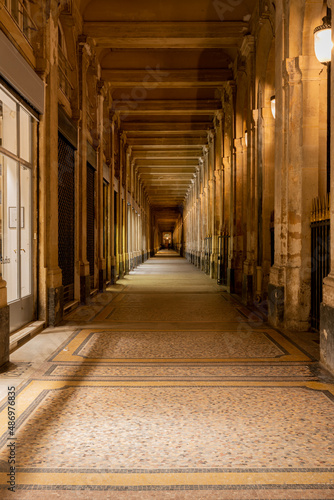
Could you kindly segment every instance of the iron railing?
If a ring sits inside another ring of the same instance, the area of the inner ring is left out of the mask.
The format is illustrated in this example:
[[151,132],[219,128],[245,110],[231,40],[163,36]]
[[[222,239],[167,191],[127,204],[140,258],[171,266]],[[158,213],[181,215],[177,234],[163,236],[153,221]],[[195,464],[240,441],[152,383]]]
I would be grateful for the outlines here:
[[271,244],[270,248],[271,254],[271,266],[275,265],[274,264],[275,256],[275,228],[274,219],[275,215],[274,211],[272,211],[270,219],[270,240]]
[[311,273],[311,327],[319,332],[320,320],[320,307],[323,297],[323,279],[329,274],[330,268],[330,199],[328,194],[325,199],[321,200],[317,198],[313,200],[311,218],[311,260],[312,264]]
[[89,263],[90,274],[90,278],[91,290],[95,289],[94,284],[95,258],[95,171],[93,167],[89,164],[87,164],[87,259]]
[[209,236],[204,239],[204,270],[205,274],[210,274],[210,262],[212,251],[212,238],[213,237]]

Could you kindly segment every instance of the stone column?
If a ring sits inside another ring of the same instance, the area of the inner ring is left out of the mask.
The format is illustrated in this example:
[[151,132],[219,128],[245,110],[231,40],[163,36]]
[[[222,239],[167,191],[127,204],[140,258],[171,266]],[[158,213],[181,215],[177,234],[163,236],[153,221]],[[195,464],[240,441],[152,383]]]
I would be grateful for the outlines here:
[[80,229],[79,234],[79,251],[80,273],[80,299],[82,303],[87,303],[90,298],[90,276],[89,263],[87,259],[87,72],[90,64],[91,50],[89,45],[86,41],[86,37],[82,36],[79,41],[79,89],[81,117],[79,133],[79,204],[80,208],[78,221]]
[[217,199],[219,195],[218,189],[217,178],[218,168],[217,159],[217,155],[218,143],[216,135],[214,135],[212,149],[213,147],[213,185],[212,200],[213,208],[212,231],[212,266],[212,272],[211,276],[213,279],[217,279],[218,261],[218,236],[217,223],[219,216],[217,210]]
[[104,122],[104,108],[105,90],[103,81],[99,80],[97,84],[97,136],[99,144],[98,149],[97,188],[97,210],[98,244],[97,248],[98,252],[98,281],[99,291],[104,291],[106,287],[106,259],[103,255],[104,249],[103,239],[104,235],[104,227],[103,192],[103,166],[104,162],[103,153],[103,136],[104,132],[103,128]]
[[126,152],[126,171],[125,194],[125,274],[129,274],[130,268],[130,251],[129,230],[130,225],[129,220],[128,197],[128,193],[130,182],[131,158],[132,151],[130,146]]
[[116,274],[117,264],[115,250],[115,216],[114,212],[115,202],[115,190],[114,186],[115,180],[115,125],[116,115],[112,115],[114,116],[110,116],[111,126],[111,142],[112,146],[111,157],[111,197],[110,195],[111,203],[111,251],[110,267],[111,279],[111,284],[116,284]]
[[131,271],[133,268],[133,179],[135,163],[136,162],[132,161],[130,163],[130,204],[131,202],[130,211],[130,218],[129,225],[130,223],[129,233],[130,237],[129,244],[129,267]]
[[[41,116],[39,129],[40,161],[40,192],[39,207],[40,217],[39,221],[40,239],[40,278],[41,287],[40,292],[40,305],[47,323],[53,326],[60,322],[63,317],[63,297],[62,272],[58,265],[58,9],[53,1],[51,11],[45,27],[45,51],[47,55],[46,70],[42,76],[46,84],[45,93],[45,114]],[[4,319],[6,319],[6,311],[4,311]]]
[[[320,311],[320,362],[334,375],[334,204],[333,195],[331,195],[330,210],[330,255],[331,269],[329,275],[324,279],[323,286],[323,300]],[[334,100],[332,96],[331,103],[331,114],[330,118],[331,124],[331,142],[330,165],[330,192],[334,194]],[[334,90],[334,52],[332,49],[331,76],[331,89]],[[333,9],[333,2],[329,0],[328,5]]]

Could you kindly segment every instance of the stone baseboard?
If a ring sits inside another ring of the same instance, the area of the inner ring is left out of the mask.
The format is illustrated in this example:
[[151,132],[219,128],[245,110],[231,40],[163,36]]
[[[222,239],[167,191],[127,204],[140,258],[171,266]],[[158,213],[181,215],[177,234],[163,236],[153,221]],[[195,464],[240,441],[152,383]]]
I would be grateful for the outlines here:
[[0,366],[1,366],[9,361],[9,305],[0,308]]
[[90,277],[89,275],[87,276],[80,276],[80,299],[81,303],[85,304],[89,302],[90,300]]
[[56,288],[48,288],[48,303],[49,323],[51,326],[55,326],[61,322],[63,318],[64,300],[64,288],[65,287],[61,286]]
[[320,361],[326,369],[334,375],[334,308],[325,304],[321,304],[320,309]]
[[268,288],[268,315],[269,323],[274,326],[279,326],[283,323],[284,319],[284,286],[277,286],[269,283]]

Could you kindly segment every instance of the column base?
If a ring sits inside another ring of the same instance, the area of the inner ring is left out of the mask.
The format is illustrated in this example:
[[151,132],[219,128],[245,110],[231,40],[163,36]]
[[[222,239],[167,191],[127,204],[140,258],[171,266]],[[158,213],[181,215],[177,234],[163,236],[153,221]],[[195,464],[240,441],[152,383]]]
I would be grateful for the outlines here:
[[217,279],[217,270],[216,259],[216,255],[214,254],[212,254],[210,261],[210,278],[213,279]]
[[243,276],[242,285],[242,297],[243,303],[247,306],[252,306],[253,304],[253,275],[248,274],[244,274]]
[[9,361],[9,305],[0,308],[0,366],[1,366]]
[[81,303],[86,304],[90,301],[90,277],[91,276],[88,275],[84,276],[80,276],[80,301]]
[[123,262],[120,261],[119,264],[119,277],[121,280],[124,276],[124,267]]
[[320,361],[327,370],[334,374],[334,308],[326,304],[322,303],[320,307]]
[[284,319],[284,286],[278,286],[269,283],[268,288],[268,315],[269,323],[274,326],[279,326],[283,323]]
[[106,269],[102,269],[100,270],[99,271],[99,290],[100,292],[104,292],[106,288]]
[[64,286],[60,286],[56,288],[48,288],[48,309],[49,325],[55,326],[61,322],[63,318],[64,296],[63,297]]
[[128,275],[130,271],[129,255],[127,253],[125,256],[125,274]]
[[227,288],[229,293],[234,293],[235,291],[235,272],[233,268],[228,268],[227,273]]
[[110,284],[113,285],[115,284],[117,280],[116,279],[116,267],[115,265],[111,265],[110,268]]

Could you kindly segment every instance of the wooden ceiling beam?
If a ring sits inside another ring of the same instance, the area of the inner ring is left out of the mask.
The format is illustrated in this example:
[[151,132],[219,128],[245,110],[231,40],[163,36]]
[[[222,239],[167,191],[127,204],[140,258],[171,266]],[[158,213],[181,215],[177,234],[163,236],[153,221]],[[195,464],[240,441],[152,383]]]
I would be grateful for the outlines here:
[[211,121],[203,122],[187,122],[183,123],[171,122],[158,122],[154,123],[146,122],[122,122],[122,130],[128,133],[131,132],[131,133],[160,132],[164,133],[169,131],[183,133],[188,133],[191,131],[207,132],[213,128],[213,125]]
[[160,151],[144,150],[146,149],[138,150],[132,147],[132,158],[135,160],[141,159],[154,160],[158,159],[163,160],[167,159],[168,160],[177,161],[185,159],[192,159],[198,161],[203,153],[203,149],[197,150],[199,149],[186,149],[182,151],[177,150],[177,151],[160,149]]
[[123,100],[114,100],[112,104],[112,110],[119,113],[138,114],[153,114],[157,113],[165,116],[167,111],[170,114],[189,114],[187,113],[210,114],[215,113],[223,108],[221,100],[213,99],[215,100],[205,99],[196,100],[190,99],[188,100],[178,99],[149,100],[121,99]]
[[233,80],[233,75],[232,70],[228,68],[216,69],[172,69],[160,70],[155,80],[154,77],[154,71],[143,70],[102,68],[101,77],[104,81],[109,82],[114,89],[120,88],[125,89],[138,87],[138,91],[139,99],[142,99],[142,93],[149,89],[166,88],[216,88],[221,86],[223,82]]
[[103,22],[85,21],[83,28],[83,32],[89,37],[93,38],[98,47],[131,49],[186,48],[200,49],[207,48],[224,48],[237,47],[241,44],[243,36],[247,28],[247,23],[238,21],[230,22],[153,22]]
[[149,138],[128,138],[127,142],[130,146],[143,147],[149,148],[154,147],[168,146],[182,148],[193,146],[201,148],[206,145],[208,141],[206,137],[190,138],[181,137],[179,138],[153,138]]

